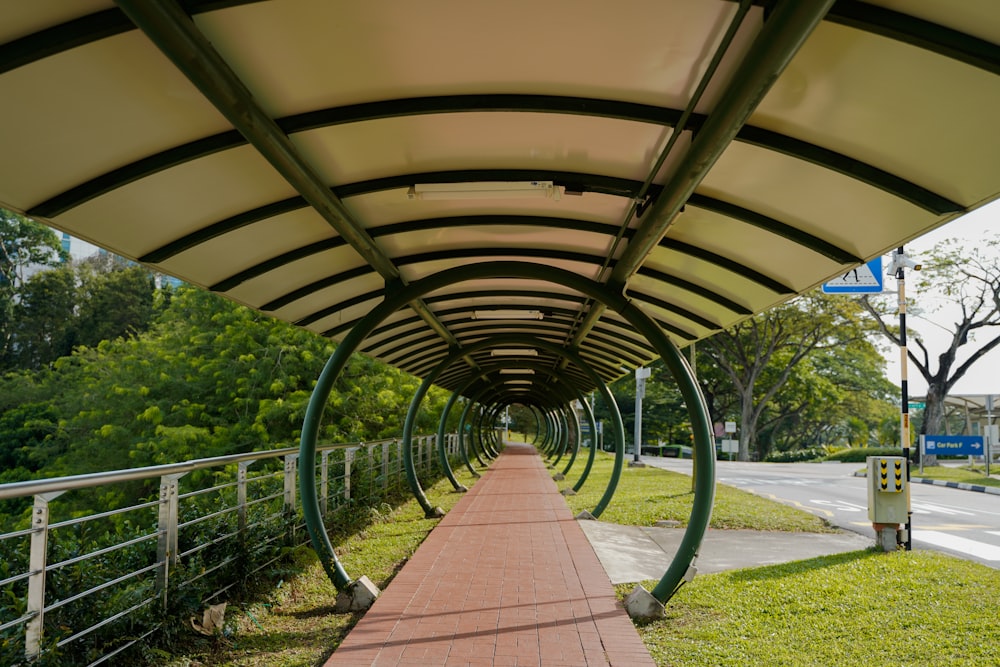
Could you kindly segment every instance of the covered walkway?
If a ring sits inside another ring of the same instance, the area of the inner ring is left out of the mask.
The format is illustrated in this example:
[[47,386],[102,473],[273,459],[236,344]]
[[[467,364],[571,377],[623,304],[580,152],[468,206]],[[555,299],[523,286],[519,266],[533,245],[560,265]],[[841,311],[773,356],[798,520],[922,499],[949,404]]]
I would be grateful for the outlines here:
[[439,524],[329,660],[326,667],[350,665],[566,665],[628,665],[634,667],[654,664],[624,610],[618,604],[606,573],[533,446],[511,444],[452,511]]

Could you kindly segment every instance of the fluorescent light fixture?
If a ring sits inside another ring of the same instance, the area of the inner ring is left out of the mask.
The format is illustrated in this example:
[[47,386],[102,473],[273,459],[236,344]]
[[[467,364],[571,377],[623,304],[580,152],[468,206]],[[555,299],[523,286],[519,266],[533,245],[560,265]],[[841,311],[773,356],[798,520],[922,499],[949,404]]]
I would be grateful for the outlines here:
[[473,311],[472,318],[475,320],[505,320],[509,319],[518,320],[542,320],[544,316],[542,312],[538,310],[496,309],[498,310],[479,310]]
[[491,350],[490,354],[492,357],[501,356],[538,356],[537,350],[530,348],[514,348],[512,349],[497,349]]
[[503,383],[506,385],[530,385],[534,383],[530,380],[507,380]]
[[504,368],[499,370],[500,375],[532,375],[536,372],[532,369],[508,368]]
[[481,199],[511,199],[542,198],[560,200],[565,187],[554,185],[552,181],[524,181],[522,182],[472,182],[417,184],[410,187],[407,192],[407,198],[413,200],[458,200]]

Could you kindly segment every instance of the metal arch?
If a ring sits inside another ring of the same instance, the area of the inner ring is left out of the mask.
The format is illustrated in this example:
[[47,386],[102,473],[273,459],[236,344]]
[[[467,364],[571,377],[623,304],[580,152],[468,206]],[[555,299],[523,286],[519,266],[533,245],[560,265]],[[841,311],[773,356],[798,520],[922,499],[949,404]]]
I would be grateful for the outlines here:
[[[616,100],[528,94],[483,94],[394,99],[311,111],[271,121],[286,135],[345,124],[418,115],[478,112],[488,113],[529,112],[588,116],[674,127],[683,114],[681,110]],[[956,203],[895,175],[834,151],[762,128],[747,126],[735,136],[735,140],[810,162],[885,191],[933,213],[940,214],[962,210]],[[34,207],[29,214],[44,217],[56,216],[110,191],[174,166],[219,152],[246,145],[247,139],[238,132],[228,131],[190,142],[141,159],[108,172],[68,190]],[[157,262],[236,227],[241,221],[231,218],[228,226],[212,226],[192,233],[146,255],[142,261]],[[339,198],[412,185],[415,181],[404,182],[405,176],[399,175],[333,188]],[[698,133],[707,120],[706,115],[690,113],[683,130]]]
[[[489,466],[482,458],[478,450],[474,448],[471,436],[469,439],[467,448],[463,443],[463,438],[467,435],[466,430],[467,419],[475,404],[476,395],[469,397],[469,401],[464,409],[459,421],[460,446],[465,447],[465,451],[472,450],[479,464],[484,468]],[[471,424],[469,428],[471,429]]]
[[[452,283],[486,277],[532,277],[563,285],[606,303],[618,312],[652,343],[677,381],[691,418],[696,456],[703,462],[694,481],[694,501],[691,517],[673,561],[652,593],[663,602],[676,591],[696,556],[709,521],[714,497],[714,449],[706,406],[690,368],[677,349],[653,321],[623,296],[606,286],[558,268],[515,262],[494,262],[446,270],[424,278],[391,294],[350,331],[329,359],[317,381],[306,412],[300,439],[300,462],[304,471],[315,468],[315,451],[322,411],[334,382],[359,344],[386,318],[417,295],[425,294]],[[301,498],[307,527],[322,564],[339,590],[351,582],[336,557],[322,524],[313,475],[300,475]],[[619,419],[616,428],[616,450],[623,449],[624,434]]]
[[[402,446],[403,450],[403,463],[407,480],[415,497],[429,518],[443,515],[443,510],[431,506],[417,478],[412,457],[412,433],[420,404],[430,387],[447,367],[463,357],[476,351],[498,345],[517,344],[524,344],[545,349],[554,354],[564,356],[586,372],[593,383],[602,385],[606,392],[606,387],[596,372],[574,351],[561,348],[558,344],[542,340],[527,334],[502,334],[455,349],[442,359],[432,371],[426,375],[413,396],[404,422]],[[612,417],[615,422],[616,435],[621,428],[621,441],[616,443],[616,460],[613,474],[606,492],[592,513],[595,517],[599,517],[613,496],[620,476],[624,453],[624,431],[620,416],[612,412]],[[615,401],[609,392],[604,398],[611,403]],[[559,435],[558,428],[554,425],[552,429],[554,435]],[[413,286],[420,286],[419,282]]]
[[[406,187],[414,182],[444,182],[478,180],[516,181],[521,180],[547,180],[584,192],[597,192],[631,199],[637,196],[644,184],[635,180],[581,173],[546,170],[492,169],[420,173],[371,181],[334,188],[335,193],[342,197],[389,189]],[[783,237],[841,263],[862,263],[861,259],[829,242],[758,213],[695,193],[691,195],[690,203],[737,219]],[[207,240],[273,216],[307,206],[306,202],[297,196],[238,214],[192,233],[142,257],[142,261],[156,263]],[[210,290],[224,292],[276,268],[320,252],[343,246],[345,242],[338,238],[327,239],[292,250],[259,263],[210,286]],[[403,232],[410,221],[378,227],[368,231],[373,238]],[[546,221],[567,219],[527,216],[528,224],[553,224]],[[663,188],[654,184],[649,187],[649,197],[654,201],[660,197]],[[598,233],[600,229],[590,226],[598,223],[585,223],[582,230]],[[473,221],[490,216],[459,216],[459,220]],[[622,230],[622,238],[631,239],[634,229]],[[411,222],[422,225],[429,224],[425,219]]]
[[[444,442],[446,435],[447,420],[454,404],[461,395],[457,392],[453,392],[444,406],[439,423],[437,434],[437,446],[439,458],[439,463],[456,491],[463,492],[467,492],[468,488],[458,482],[451,467]],[[478,474],[472,468],[467,456],[463,456],[465,463],[473,474]]]
[[[378,356],[393,365],[401,365],[402,360],[409,360],[412,366],[416,367],[417,356],[445,349],[439,340],[427,336],[401,344],[393,348],[380,352]],[[603,345],[590,345],[586,353],[595,358],[594,364],[608,371],[617,371],[622,365],[620,360],[630,361],[641,365],[644,359],[638,355],[607,348]],[[530,331],[534,327],[524,326],[525,332],[536,336],[557,339],[564,337],[559,335],[568,333],[568,329],[557,330]],[[461,331],[455,331],[455,336],[459,345],[464,345],[468,339],[490,335],[485,327],[483,331],[464,336]],[[379,348],[361,348],[368,352]],[[511,327],[504,327],[505,331],[509,331]]]
[[[411,489],[421,489],[415,495],[428,514],[434,514],[438,512],[437,508],[430,508],[425,496],[420,487],[412,459],[412,430],[413,422],[410,418],[411,411],[414,417],[427,390],[433,379],[426,388],[422,387],[423,391],[418,390],[412,399],[404,428],[404,466]],[[460,484],[455,477],[447,457],[444,444],[446,420],[453,404],[460,394],[454,391],[442,412],[437,435],[437,448],[439,456],[439,462],[449,481],[455,490],[463,492],[468,490],[465,486]],[[498,370],[502,366],[496,365],[490,368],[482,368],[482,374],[473,375],[466,384],[466,388],[477,381],[485,380],[494,370]],[[445,367],[452,365],[456,359],[449,359],[441,363]],[[464,460],[475,475],[475,473],[466,455]]]
[[[1000,75],[1000,47],[971,35],[869,3],[855,0],[838,0],[823,19],[828,22],[837,23],[906,43]],[[136,26],[118,9],[111,7],[25,36],[0,46],[0,74],[37,61],[101,39],[133,30]],[[185,9],[192,15],[209,12],[216,9],[257,2],[261,0],[204,0],[196,3],[185,3]],[[755,0],[754,4],[768,7],[769,1]]]
[[[463,248],[433,251],[394,258],[395,264],[401,267],[419,263],[450,259],[496,258],[513,256],[552,260],[561,260],[598,265],[603,263],[606,257],[570,251],[535,248],[494,248]],[[260,306],[262,311],[274,311],[324,289],[374,272],[370,267],[363,265],[314,281]],[[679,248],[688,244],[668,244],[664,247],[716,264],[742,278],[761,285],[779,294],[788,295],[795,293],[793,289],[765,276],[754,270],[720,256],[687,246],[697,252],[687,252]],[[683,290],[693,293],[735,313],[742,315],[752,314],[749,309],[712,290],[661,271],[642,269],[640,273]],[[306,326],[336,313],[347,305],[367,300],[371,292],[354,298],[346,302],[327,307],[299,319],[295,323],[300,326]],[[705,320],[685,310],[674,309],[675,313],[710,329],[719,328],[717,324],[710,326],[704,324]]]
[[[454,404],[460,396],[465,394],[472,385],[482,380],[481,376],[475,375],[468,378],[456,387],[443,410],[438,433],[439,443],[443,442],[444,426]],[[459,427],[459,449],[465,465],[472,475],[477,477],[481,475],[472,465],[462,439],[464,435],[461,425],[465,422],[465,412],[463,412]],[[552,373],[551,369],[543,365],[531,362],[519,362],[519,367],[529,367],[544,373]],[[443,455],[439,448],[439,455],[444,457],[439,461],[446,471],[451,470],[447,457]],[[498,365],[493,367],[484,367],[484,373],[492,373],[495,369],[502,368]],[[466,489],[449,476],[456,490]],[[473,398],[478,399],[481,394],[489,390],[489,386],[485,386]],[[471,406],[471,401],[466,410]]]
[[[585,399],[585,397],[581,397],[581,402],[585,409],[590,427],[591,439],[591,445],[587,462],[581,475],[577,482],[571,488],[572,492],[576,493],[582,488],[588,477],[596,457],[596,451],[598,447],[598,443],[597,422],[591,405]],[[568,465],[564,474],[568,474],[569,467]]]
[[827,15],[826,20],[883,36],[942,55],[995,74],[1000,74],[1000,46],[955,30],[889,9],[853,0],[839,0]]

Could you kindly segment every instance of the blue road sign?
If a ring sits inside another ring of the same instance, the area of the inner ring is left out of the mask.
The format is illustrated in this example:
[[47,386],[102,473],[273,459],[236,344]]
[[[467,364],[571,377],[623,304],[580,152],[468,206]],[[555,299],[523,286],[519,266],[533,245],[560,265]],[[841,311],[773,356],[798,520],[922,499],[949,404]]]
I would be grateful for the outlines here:
[[930,455],[982,456],[984,452],[984,440],[982,436],[933,435],[926,435],[924,442],[924,453]]
[[844,275],[834,279],[822,285],[822,292],[836,294],[840,293],[861,294],[881,293],[883,291],[884,277],[882,266],[882,258],[878,257],[857,268],[847,271]]

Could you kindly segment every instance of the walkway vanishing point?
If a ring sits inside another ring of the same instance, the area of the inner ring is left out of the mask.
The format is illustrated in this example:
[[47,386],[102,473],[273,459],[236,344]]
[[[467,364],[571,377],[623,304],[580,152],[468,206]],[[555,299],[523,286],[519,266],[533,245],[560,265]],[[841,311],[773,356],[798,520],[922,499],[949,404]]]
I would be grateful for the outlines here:
[[650,666],[655,665],[625,611],[618,605],[610,580],[533,446],[512,443],[434,530],[331,657],[325,667],[385,665],[508,666],[578,667],[596,665]]

